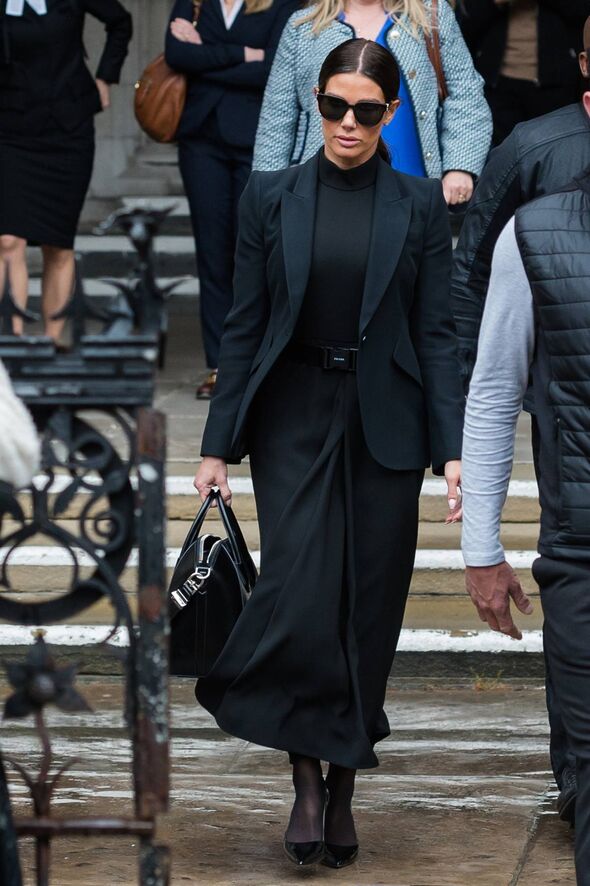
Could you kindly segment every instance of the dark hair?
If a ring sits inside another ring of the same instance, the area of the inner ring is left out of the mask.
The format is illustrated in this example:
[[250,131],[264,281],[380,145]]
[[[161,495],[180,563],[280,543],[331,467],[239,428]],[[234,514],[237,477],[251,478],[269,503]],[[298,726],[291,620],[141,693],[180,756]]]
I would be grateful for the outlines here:
[[[381,88],[387,103],[398,98],[400,85],[400,71],[394,56],[385,48],[371,40],[358,38],[345,41],[330,52],[325,59],[320,70],[318,84],[320,92],[324,92],[329,79],[337,74],[358,73],[369,78]],[[377,150],[380,156],[390,163],[390,154],[384,140],[380,137]]]

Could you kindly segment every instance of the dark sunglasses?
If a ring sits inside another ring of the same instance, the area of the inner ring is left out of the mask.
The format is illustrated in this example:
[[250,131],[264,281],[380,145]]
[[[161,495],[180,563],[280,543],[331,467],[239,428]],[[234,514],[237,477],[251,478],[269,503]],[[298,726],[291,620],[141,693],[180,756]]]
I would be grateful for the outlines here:
[[316,96],[320,113],[325,120],[338,121],[343,119],[349,109],[353,111],[356,121],[361,125],[370,127],[378,125],[382,120],[389,108],[389,104],[370,101],[360,101],[353,105],[347,103],[344,99],[324,93],[318,92]]

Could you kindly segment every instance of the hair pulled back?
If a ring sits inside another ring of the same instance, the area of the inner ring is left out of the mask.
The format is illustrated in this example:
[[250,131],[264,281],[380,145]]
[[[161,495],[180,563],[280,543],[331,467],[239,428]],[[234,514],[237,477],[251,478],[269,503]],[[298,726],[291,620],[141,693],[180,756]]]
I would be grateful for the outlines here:
[[[400,72],[396,60],[388,50],[373,41],[362,38],[353,38],[339,45],[328,54],[321,67],[318,83],[320,92],[324,92],[328,81],[337,74],[358,73],[370,79],[380,87],[387,103],[398,98],[400,85]],[[377,149],[380,156],[389,163],[391,158],[387,146],[381,137]]]

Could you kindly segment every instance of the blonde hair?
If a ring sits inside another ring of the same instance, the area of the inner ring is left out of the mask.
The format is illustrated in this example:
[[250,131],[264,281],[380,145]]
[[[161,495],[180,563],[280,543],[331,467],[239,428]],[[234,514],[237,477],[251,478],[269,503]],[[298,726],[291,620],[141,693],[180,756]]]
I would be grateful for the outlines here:
[[[383,5],[385,12],[398,21],[400,25],[408,30],[417,38],[421,33],[429,34],[431,30],[431,13],[426,8],[423,0],[383,0]],[[312,21],[312,33],[317,34],[327,27],[341,14],[346,10],[344,0],[311,0],[308,14],[296,22],[297,25]]]
[[265,11],[269,9],[273,5],[273,0],[245,0],[245,14],[252,14]]

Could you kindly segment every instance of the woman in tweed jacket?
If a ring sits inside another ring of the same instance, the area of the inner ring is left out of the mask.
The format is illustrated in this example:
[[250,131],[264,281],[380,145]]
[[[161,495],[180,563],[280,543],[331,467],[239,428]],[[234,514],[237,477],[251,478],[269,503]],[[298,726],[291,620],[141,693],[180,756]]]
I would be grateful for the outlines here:
[[291,16],[282,35],[265,92],[256,139],[253,169],[276,170],[308,160],[322,145],[321,122],[313,92],[323,60],[333,48],[354,36],[377,40],[391,51],[400,67],[405,88],[406,121],[400,138],[414,140],[418,157],[410,169],[396,162],[396,148],[392,151],[395,168],[434,178],[441,178],[447,204],[463,203],[470,198],[475,178],[480,174],[488,154],[492,130],[491,114],[483,93],[483,81],[475,70],[452,9],[446,0],[438,0],[438,19],[442,62],[449,94],[445,102],[439,105],[437,78],[427,52],[424,33],[429,31],[432,17],[431,0],[320,0],[320,2]]

